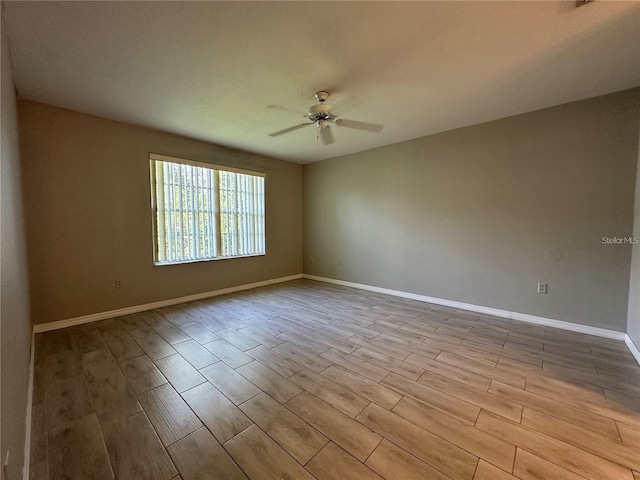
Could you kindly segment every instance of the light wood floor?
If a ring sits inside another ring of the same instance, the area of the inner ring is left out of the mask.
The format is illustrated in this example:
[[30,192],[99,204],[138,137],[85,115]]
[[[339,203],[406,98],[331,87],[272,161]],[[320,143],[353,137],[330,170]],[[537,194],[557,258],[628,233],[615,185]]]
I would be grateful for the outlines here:
[[410,480],[414,479],[459,480],[581,480],[640,480],[640,369],[622,342],[563,331],[377,294],[308,281],[299,281],[113,319],[36,335],[31,458],[31,479],[253,479]]

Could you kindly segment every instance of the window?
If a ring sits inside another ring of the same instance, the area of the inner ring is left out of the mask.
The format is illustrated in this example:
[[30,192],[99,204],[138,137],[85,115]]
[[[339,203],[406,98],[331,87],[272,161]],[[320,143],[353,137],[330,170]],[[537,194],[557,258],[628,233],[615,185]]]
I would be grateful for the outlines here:
[[248,256],[265,254],[265,217],[264,174],[150,154],[152,210],[154,222],[154,261],[155,265]]

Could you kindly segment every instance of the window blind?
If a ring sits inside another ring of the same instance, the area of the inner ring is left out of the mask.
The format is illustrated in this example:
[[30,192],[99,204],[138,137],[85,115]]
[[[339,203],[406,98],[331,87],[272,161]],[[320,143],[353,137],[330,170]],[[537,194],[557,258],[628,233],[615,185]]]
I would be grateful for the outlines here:
[[151,155],[152,203],[155,225],[155,260],[157,264],[186,262],[229,257],[265,254],[265,213],[264,176],[231,171],[192,162],[186,163],[167,161],[167,157]]

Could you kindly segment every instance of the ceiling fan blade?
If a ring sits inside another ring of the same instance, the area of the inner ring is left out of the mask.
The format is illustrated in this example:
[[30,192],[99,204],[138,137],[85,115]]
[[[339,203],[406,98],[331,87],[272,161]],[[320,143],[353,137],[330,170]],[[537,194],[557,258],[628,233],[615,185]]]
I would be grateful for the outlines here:
[[265,108],[273,110],[277,110],[286,112],[290,113],[294,113],[300,115],[307,118],[307,114],[303,112],[291,109],[283,106],[277,105],[267,105]]
[[278,136],[306,127],[306,126],[314,124],[314,122],[307,122],[309,123],[304,123],[297,125],[278,131],[268,134],[273,137]]
[[334,143],[334,138],[330,126],[326,125],[318,128],[318,141],[323,145],[328,145]]
[[364,122],[344,119],[335,119],[335,124],[339,126],[344,127],[362,130],[377,133],[383,129],[383,125]]

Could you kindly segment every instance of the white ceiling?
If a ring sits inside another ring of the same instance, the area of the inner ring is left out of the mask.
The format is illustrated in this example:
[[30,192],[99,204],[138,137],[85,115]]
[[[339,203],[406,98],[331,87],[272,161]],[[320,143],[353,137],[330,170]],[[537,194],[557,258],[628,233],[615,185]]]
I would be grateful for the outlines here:
[[[640,3],[598,0],[576,8],[575,0],[531,2],[109,2],[3,2],[16,87],[20,97],[300,163],[311,162],[624,89],[640,86]],[[305,121],[295,113],[265,108],[269,105],[279,105],[304,112],[315,102],[314,93],[323,88],[333,94],[328,102],[345,118],[385,124],[383,132],[376,134],[332,126],[337,143],[329,146],[316,145],[314,126],[279,137],[271,137],[267,134]]]

